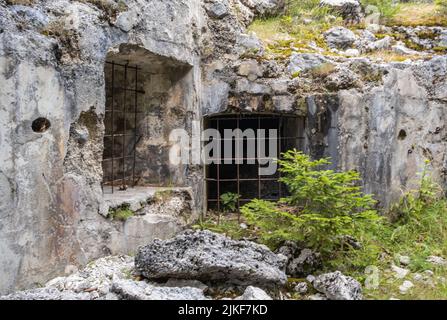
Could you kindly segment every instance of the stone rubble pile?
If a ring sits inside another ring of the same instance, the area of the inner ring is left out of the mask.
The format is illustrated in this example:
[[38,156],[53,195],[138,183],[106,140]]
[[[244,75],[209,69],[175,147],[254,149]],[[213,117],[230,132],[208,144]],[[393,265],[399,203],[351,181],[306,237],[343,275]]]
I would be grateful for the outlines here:
[[[286,261],[291,259],[294,265],[300,265],[296,260],[301,262],[300,275],[309,273],[308,265],[315,269],[314,259],[318,260],[319,256],[309,250],[299,250],[290,243],[278,250],[283,253],[274,254],[267,247],[248,241],[236,241],[219,234],[206,231],[195,231],[189,230],[170,240],[156,240],[147,246],[141,247],[135,258],[127,256],[114,256],[98,259],[83,269],[65,277],[59,277],[50,281],[43,287],[14,293],[0,298],[0,300],[207,300],[211,299],[260,300],[271,300],[281,296],[280,292],[286,285],[287,277],[285,273]],[[320,299],[361,299],[361,285],[353,279],[337,272],[309,278],[309,284],[305,283],[298,284],[294,290],[305,296],[309,291],[308,287],[311,283],[313,288],[321,293]]]

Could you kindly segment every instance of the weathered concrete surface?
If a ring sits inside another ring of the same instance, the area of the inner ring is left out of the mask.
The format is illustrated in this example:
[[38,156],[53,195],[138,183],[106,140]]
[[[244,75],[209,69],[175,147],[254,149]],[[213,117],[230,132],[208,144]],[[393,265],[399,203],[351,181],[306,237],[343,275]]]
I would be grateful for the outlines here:
[[[307,118],[306,137],[303,150],[316,158],[331,157],[332,168],[341,170],[354,169],[361,173],[366,193],[373,193],[380,202],[379,206],[386,208],[402,195],[402,191],[413,187],[426,159],[430,160],[434,179],[447,188],[447,143],[445,123],[445,112],[447,105],[447,56],[435,56],[428,60],[426,52],[418,52],[424,59],[395,62],[386,62],[363,58],[348,58],[344,51],[337,51],[338,56],[322,56],[316,47],[316,53],[294,53],[294,47],[289,59],[266,60],[264,46],[254,34],[244,34],[243,25],[233,23],[236,15],[229,14],[219,19],[211,19],[208,24],[214,37],[210,39],[210,54],[203,59],[203,115],[212,115],[227,112],[291,114]],[[423,27],[409,28],[397,27],[390,30],[403,36],[407,35],[427,50],[439,45],[446,28],[436,27]],[[352,46],[358,53],[383,49],[383,44],[371,32],[364,30],[352,38]],[[403,46],[396,39],[389,37],[386,46]],[[433,39],[421,39],[416,35],[422,31],[433,35]],[[317,68],[324,64],[329,72],[320,74]],[[223,47],[228,48],[226,52],[219,51]]]
[[446,187],[447,159],[447,133],[446,129],[447,83],[447,57],[443,56],[424,62],[414,63],[404,68],[389,68],[389,73],[385,76],[383,85],[374,88],[367,93],[356,90],[341,91],[338,95],[339,99],[338,125],[339,131],[339,149],[338,162],[341,169],[356,169],[361,172],[364,180],[365,190],[375,194],[383,206],[387,206],[401,196],[402,189],[415,187],[418,179],[417,173],[422,171],[426,159],[430,160],[434,179]]
[[[166,61],[184,67],[186,71],[173,85],[176,89],[166,94],[172,111],[180,105],[185,129],[193,119],[200,119],[200,111],[197,106],[199,77],[196,37],[202,23],[202,9],[198,1],[153,1],[127,0],[124,8],[113,7],[110,15],[88,1],[59,1],[36,1],[33,6],[6,5],[5,1],[0,1],[0,178],[0,289],[1,293],[41,283],[63,271],[69,265],[82,265],[92,259],[108,253],[120,253],[148,239],[145,224],[154,225],[153,217],[139,217],[125,223],[110,222],[97,213],[103,205],[101,158],[105,98],[104,63],[110,51],[122,56],[128,53],[121,44],[132,45],[148,56],[156,57],[166,65]],[[173,171],[172,184],[183,187],[191,186],[196,194],[202,187],[196,183],[202,173],[196,169],[184,167]],[[31,124],[37,117],[46,117],[52,124],[46,132],[33,132]],[[129,238],[127,243],[123,241],[123,234],[142,238]],[[195,210],[201,204],[199,199],[191,209]]]

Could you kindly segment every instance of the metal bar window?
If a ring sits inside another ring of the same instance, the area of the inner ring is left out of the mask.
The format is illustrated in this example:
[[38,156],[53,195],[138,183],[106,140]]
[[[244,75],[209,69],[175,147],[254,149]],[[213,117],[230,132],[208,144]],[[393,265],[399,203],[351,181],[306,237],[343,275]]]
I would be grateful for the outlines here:
[[116,189],[125,190],[129,187],[134,187],[137,181],[136,172],[136,145],[141,137],[138,133],[138,114],[145,114],[140,111],[138,106],[139,96],[143,95],[144,91],[139,89],[139,67],[127,64],[123,64],[107,61],[105,70],[106,82],[105,134],[104,137],[103,172],[103,190],[107,189],[114,193]]
[[[257,114],[228,114],[206,117],[204,123],[204,129],[215,129],[219,131],[220,137],[217,142],[218,147],[213,158],[217,159],[217,163],[208,165],[206,169],[207,198],[208,210],[222,210],[221,195],[229,192],[239,194],[238,207],[239,207],[256,198],[271,201],[277,201],[287,194],[287,190],[279,180],[281,175],[277,172],[271,176],[260,176],[261,160],[273,158],[261,157],[260,149],[256,146],[255,158],[249,156],[246,150],[239,150],[239,141],[244,141],[243,146],[247,145],[251,138],[237,136],[230,139],[224,137],[224,129],[240,129],[243,133],[247,128],[255,131],[257,143],[257,129],[277,129],[277,138],[266,136],[260,140],[266,143],[273,139],[277,139],[277,155],[292,148],[302,149],[304,137],[305,118],[291,115]],[[232,140],[234,153],[232,157],[225,158],[222,147],[225,141]],[[255,160],[253,164],[249,164],[247,160]],[[236,160],[242,160],[241,164]],[[227,163],[231,160],[231,164]]]

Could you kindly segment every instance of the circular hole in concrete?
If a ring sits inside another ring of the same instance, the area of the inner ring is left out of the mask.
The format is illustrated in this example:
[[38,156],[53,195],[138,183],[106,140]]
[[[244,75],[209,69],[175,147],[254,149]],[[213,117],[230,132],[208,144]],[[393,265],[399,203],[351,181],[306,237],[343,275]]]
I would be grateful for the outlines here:
[[399,140],[404,140],[407,136],[407,135],[406,131],[402,129],[403,130],[400,130],[398,137]]
[[45,132],[50,128],[51,124],[49,120],[45,118],[41,117],[39,117],[32,122],[32,130],[37,133],[41,133]]

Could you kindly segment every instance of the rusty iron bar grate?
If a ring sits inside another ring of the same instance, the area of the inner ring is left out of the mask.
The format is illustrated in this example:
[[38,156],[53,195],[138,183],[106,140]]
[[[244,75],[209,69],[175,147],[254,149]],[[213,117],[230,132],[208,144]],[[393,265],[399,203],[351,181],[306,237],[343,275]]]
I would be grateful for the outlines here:
[[[215,129],[219,131],[221,135],[218,141],[218,150],[219,154],[212,156],[218,163],[206,165],[206,185],[208,210],[213,209],[218,211],[222,211],[221,195],[227,192],[237,193],[239,197],[237,205],[238,209],[244,204],[256,198],[271,201],[277,201],[287,194],[287,190],[279,180],[281,176],[279,172],[273,176],[261,176],[259,172],[261,165],[259,160],[262,160],[257,150],[255,159],[251,158],[242,153],[242,157],[238,159],[235,157],[227,159],[222,156],[222,143],[226,140],[223,136],[223,130],[228,129],[240,129],[243,131],[248,128],[255,129],[277,129],[277,155],[292,148],[303,149],[304,145],[304,138],[305,118],[293,115],[239,114],[232,114],[230,115],[221,115],[206,117],[204,123],[204,129]],[[241,153],[236,150],[239,144],[234,142],[242,139],[238,136],[232,138],[234,146],[233,147],[234,154],[240,155]],[[264,192],[265,186],[274,188],[276,192]],[[255,160],[255,164],[246,164],[246,160]],[[232,164],[224,164],[224,160],[232,160]],[[247,187],[255,191],[253,192],[245,192]],[[237,160],[242,160],[244,164],[239,164]],[[242,140],[248,141],[247,137],[243,137]],[[269,136],[263,139],[266,140],[271,139]],[[294,133],[292,136],[290,132]]]
[[103,191],[106,186],[113,194],[117,188],[122,191],[126,190],[129,186],[134,187],[137,182],[135,167],[136,165],[136,145],[141,137],[138,133],[137,126],[138,105],[139,95],[143,95],[144,91],[138,89],[139,74],[140,68],[127,64],[123,64],[107,61],[106,66],[110,74],[106,74],[106,98],[105,121],[104,150],[102,165],[103,165]]

